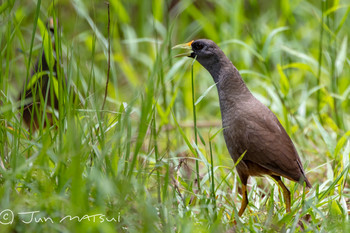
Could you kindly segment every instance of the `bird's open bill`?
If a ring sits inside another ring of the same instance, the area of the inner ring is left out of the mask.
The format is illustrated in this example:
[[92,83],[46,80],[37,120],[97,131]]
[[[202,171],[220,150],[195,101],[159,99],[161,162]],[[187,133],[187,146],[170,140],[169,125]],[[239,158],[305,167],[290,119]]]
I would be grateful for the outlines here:
[[184,49],[188,51],[188,52],[177,55],[174,57],[177,57],[190,56],[193,51],[192,52],[192,48],[191,45],[194,40],[191,41],[187,43],[177,45],[172,48],[173,49]]

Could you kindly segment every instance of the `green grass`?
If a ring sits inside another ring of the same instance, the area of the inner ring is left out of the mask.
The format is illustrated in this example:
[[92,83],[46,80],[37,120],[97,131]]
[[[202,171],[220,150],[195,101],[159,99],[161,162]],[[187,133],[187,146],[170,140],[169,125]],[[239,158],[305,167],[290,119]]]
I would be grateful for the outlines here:
[[[350,62],[349,58],[350,6],[347,0],[303,1],[259,1],[255,0],[237,1],[222,0],[218,1],[142,1],[111,1],[111,69],[106,104],[102,110],[107,73],[108,30],[107,7],[103,1],[18,1],[10,0],[0,2],[0,104],[0,232],[234,232],[349,232],[350,194],[349,190],[350,118]],[[171,46],[199,38],[208,38],[217,42],[238,69],[253,94],[276,114],[295,143],[313,188],[308,191],[298,184],[284,180],[292,194],[292,213],[286,214],[282,195],[276,183],[267,178],[250,178],[248,186],[249,205],[241,219],[237,215],[242,197],[238,190],[241,185],[223,139],[218,97],[209,73],[197,63],[187,58],[175,59]],[[55,89],[60,108],[53,126],[44,128],[46,108],[41,109],[40,127],[36,132],[25,127],[21,115],[23,108],[18,96],[30,76],[31,69],[43,50],[51,49],[40,29],[40,22],[45,22],[48,17],[58,18],[60,27],[55,29],[55,48],[62,67],[56,75],[50,70],[52,82],[50,88]],[[8,221],[7,208],[15,214],[12,224],[2,224]],[[29,225],[31,214],[20,213],[38,211]],[[65,76],[69,85],[68,89],[63,83]]]

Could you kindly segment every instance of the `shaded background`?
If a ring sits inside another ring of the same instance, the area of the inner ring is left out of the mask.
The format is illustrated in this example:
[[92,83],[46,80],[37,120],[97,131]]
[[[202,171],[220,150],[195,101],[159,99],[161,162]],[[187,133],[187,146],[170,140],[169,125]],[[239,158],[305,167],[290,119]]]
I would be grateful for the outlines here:
[[[207,38],[216,42],[240,71],[243,78],[254,95],[275,113],[295,143],[310,181],[315,187],[304,197],[300,186],[288,182],[294,197],[294,214],[284,217],[284,206],[276,185],[269,179],[250,179],[250,209],[238,224],[241,230],[252,231],[284,230],[300,231],[299,218],[305,223],[304,227],[314,232],[330,229],[346,230],[350,227],[342,222],[348,220],[349,201],[348,172],[350,145],[348,139],[350,117],[349,113],[350,69],[348,38],[350,25],[348,1],[266,1],[262,0],[226,1],[146,1],[140,0],[110,1],[111,70],[106,107],[101,112],[107,75],[108,21],[107,5],[102,1],[54,1],[10,1],[1,2],[0,12],[1,78],[0,110],[1,162],[0,211],[9,208],[16,212],[40,210],[40,216],[55,218],[55,223],[24,225],[17,214],[13,224],[0,226],[6,232],[20,232],[26,229],[37,232],[53,229],[58,231],[111,232],[117,231],[136,232],[174,231],[191,232],[195,229],[203,231],[227,231],[232,229],[235,210],[240,198],[238,187],[240,183],[220,132],[221,120],[217,93],[210,76],[197,62],[193,66],[195,83],[196,119],[199,134],[198,139],[194,137],[194,129],[191,77],[191,59],[176,59],[171,47],[194,39]],[[72,92],[76,92],[81,101],[75,102],[59,93],[62,109],[54,127],[32,131],[22,125],[18,96],[37,58],[43,50],[42,33],[35,26],[37,17],[44,23],[50,16],[59,20],[59,55],[64,73],[58,79],[66,77]],[[121,217],[121,223],[67,221],[58,224],[59,219],[67,215],[78,216],[90,215],[102,213],[110,217]],[[198,158],[202,190],[197,190],[196,168],[194,158]]]

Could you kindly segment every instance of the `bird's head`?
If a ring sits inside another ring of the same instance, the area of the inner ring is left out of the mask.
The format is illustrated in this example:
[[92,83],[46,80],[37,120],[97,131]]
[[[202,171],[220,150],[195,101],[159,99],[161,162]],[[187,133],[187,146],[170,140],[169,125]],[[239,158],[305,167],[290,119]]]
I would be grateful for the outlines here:
[[225,56],[222,51],[213,41],[206,39],[198,39],[184,44],[180,44],[173,47],[173,49],[185,49],[188,51],[185,53],[183,53],[176,56],[177,57],[187,56],[193,58],[194,58],[203,66],[208,69],[208,68],[212,66],[216,63],[219,62],[221,57]]

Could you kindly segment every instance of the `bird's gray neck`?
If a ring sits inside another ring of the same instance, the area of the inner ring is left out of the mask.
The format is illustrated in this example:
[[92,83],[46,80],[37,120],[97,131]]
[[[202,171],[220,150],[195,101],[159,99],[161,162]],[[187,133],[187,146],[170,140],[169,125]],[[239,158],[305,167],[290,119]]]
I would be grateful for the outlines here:
[[252,96],[251,92],[249,90],[243,80],[237,69],[225,55],[220,57],[220,59],[209,67],[204,66],[209,72],[213,78],[216,84],[219,96],[221,108],[227,106],[234,106],[237,102],[248,98]]
[[239,111],[238,106],[242,106],[242,102],[248,103],[248,100],[253,97],[253,96],[247,87],[237,69],[227,57],[223,54],[215,63],[211,63],[209,67],[204,64],[202,64],[209,72],[213,78],[216,84],[218,92],[220,104],[221,116],[222,114],[223,127],[227,127],[233,119],[235,111]]

